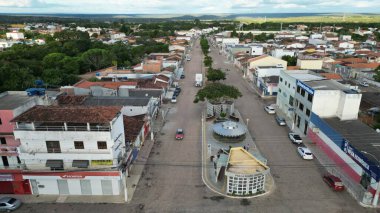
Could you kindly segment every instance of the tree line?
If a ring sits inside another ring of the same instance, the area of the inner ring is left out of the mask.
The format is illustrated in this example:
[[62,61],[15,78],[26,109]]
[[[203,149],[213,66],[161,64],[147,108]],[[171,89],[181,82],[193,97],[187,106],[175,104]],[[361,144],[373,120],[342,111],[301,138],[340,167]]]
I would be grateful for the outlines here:
[[100,69],[113,65],[128,67],[140,63],[143,58],[148,54],[154,52],[168,52],[168,45],[159,43],[152,40],[146,41],[137,46],[133,46],[120,42],[110,45],[105,44],[100,41],[91,40],[87,32],[65,30],[54,34],[53,36],[45,36],[46,41],[46,45],[36,45],[16,44],[0,53],[0,92],[10,90],[23,90],[34,85],[35,80],[40,79],[50,86],[55,87],[66,85],[71,85],[79,80],[79,75],[90,71],[94,71]]

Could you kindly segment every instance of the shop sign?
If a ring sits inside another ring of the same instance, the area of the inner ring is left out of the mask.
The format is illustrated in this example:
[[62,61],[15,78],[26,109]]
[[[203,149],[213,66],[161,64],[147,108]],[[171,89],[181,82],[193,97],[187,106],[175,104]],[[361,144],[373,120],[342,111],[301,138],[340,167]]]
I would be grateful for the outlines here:
[[299,86],[303,89],[310,94],[314,94],[314,89],[310,88],[309,86],[305,84],[301,81],[297,80],[297,86]]
[[61,178],[66,179],[82,179],[86,177],[85,175],[73,175],[64,174],[60,175]]
[[10,174],[0,174],[0,181],[13,181],[14,180],[12,175]]
[[364,169],[367,173],[371,175],[371,177],[378,181],[380,176],[379,175],[380,171],[377,165],[370,165],[373,164],[364,157],[363,159],[363,154],[358,151],[353,147],[351,146],[347,140],[343,140],[343,143],[342,150],[349,156]]

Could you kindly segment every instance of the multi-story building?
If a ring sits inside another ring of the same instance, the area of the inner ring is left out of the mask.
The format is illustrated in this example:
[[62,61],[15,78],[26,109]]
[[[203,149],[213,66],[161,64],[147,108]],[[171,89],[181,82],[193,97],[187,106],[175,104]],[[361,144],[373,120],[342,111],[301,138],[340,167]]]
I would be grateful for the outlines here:
[[278,89],[277,84],[278,86],[279,77],[281,70],[285,69],[280,65],[277,66],[258,66],[251,70],[252,72],[253,79],[251,79],[254,85],[255,86],[260,90],[261,94],[261,96],[273,96],[277,95]]
[[36,97],[31,97],[26,94],[26,92],[5,92],[0,94],[0,157],[1,155],[0,164],[0,194],[27,194],[31,193],[28,181],[23,181],[20,174],[22,169],[21,161],[17,150],[20,145],[20,141],[16,139],[13,134],[14,124],[10,122],[14,117],[19,115],[32,107],[36,104]]
[[121,107],[109,106],[35,106],[12,120],[15,124],[14,136],[21,142],[19,149],[21,163],[26,167],[22,175],[24,180],[29,180],[33,194],[40,194],[89,195],[124,195],[127,200],[125,185],[125,176],[131,160],[131,146],[125,142],[123,119],[121,112]]
[[279,86],[279,93],[277,96],[277,103],[279,110],[291,120],[292,124],[292,129],[296,128],[304,134],[307,134],[310,118],[312,112],[321,117],[329,117],[336,116],[343,120],[356,119],[361,99],[361,94],[334,80],[327,80],[310,71],[281,71]]

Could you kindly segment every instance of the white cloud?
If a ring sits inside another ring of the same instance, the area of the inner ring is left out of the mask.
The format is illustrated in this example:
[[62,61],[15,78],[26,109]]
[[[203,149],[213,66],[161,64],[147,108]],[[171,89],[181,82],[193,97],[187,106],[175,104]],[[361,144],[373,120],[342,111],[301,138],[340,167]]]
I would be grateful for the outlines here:
[[252,13],[289,12],[379,12],[380,0],[287,0],[105,0],[14,0],[0,0],[0,12],[30,12],[41,13],[45,12],[56,13],[108,13],[121,14],[142,13],[146,14],[159,13],[174,13],[178,14],[201,13]]
[[27,7],[31,6],[31,0],[0,0],[0,7]]
[[282,8],[286,9],[293,8],[303,8],[307,7],[304,5],[294,4],[290,3],[288,4],[280,4],[273,6],[276,8]]

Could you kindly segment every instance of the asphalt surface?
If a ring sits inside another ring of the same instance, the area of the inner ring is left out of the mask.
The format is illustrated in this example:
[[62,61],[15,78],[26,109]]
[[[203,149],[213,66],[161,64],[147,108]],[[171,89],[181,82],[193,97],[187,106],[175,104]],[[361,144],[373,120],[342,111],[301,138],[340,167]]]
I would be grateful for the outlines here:
[[[180,81],[182,91],[175,104],[168,104],[170,108],[166,123],[153,148],[147,163],[143,176],[138,185],[131,203],[126,204],[25,204],[18,212],[132,212],[282,212],[356,212],[375,212],[375,210],[361,208],[347,192],[337,193],[328,188],[321,178],[321,168],[316,161],[303,161],[296,152],[296,148],[287,138],[287,128],[276,125],[273,115],[266,114],[263,109],[267,102],[258,97],[242,77],[242,73],[235,71],[214,49],[212,55],[216,63],[215,67],[224,69],[229,68],[226,83],[236,85],[244,96],[236,101],[236,106],[242,115],[244,119],[249,118],[249,130],[255,139],[258,147],[267,159],[276,183],[274,191],[268,196],[247,200],[225,198],[210,191],[203,183],[201,177],[201,144],[200,140],[201,126],[201,112],[205,103],[193,104],[194,96],[199,88],[193,86],[195,73],[200,72],[202,55],[199,45],[197,41],[191,54],[192,60],[185,65],[186,78]],[[181,141],[175,141],[174,136],[177,128],[184,128],[186,137]]]

